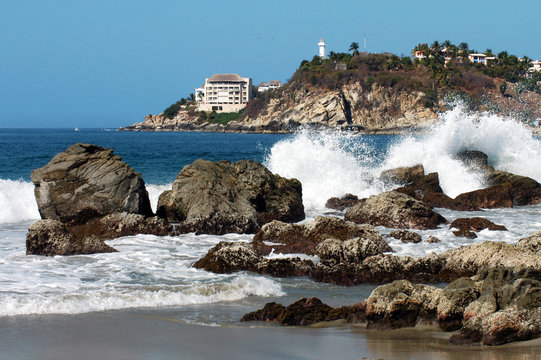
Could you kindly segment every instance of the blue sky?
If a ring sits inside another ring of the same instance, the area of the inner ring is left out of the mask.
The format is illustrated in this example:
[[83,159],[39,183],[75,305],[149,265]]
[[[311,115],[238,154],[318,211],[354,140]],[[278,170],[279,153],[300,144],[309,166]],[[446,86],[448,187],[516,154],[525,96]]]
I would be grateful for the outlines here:
[[294,1],[233,1],[204,0],[198,1],[158,1],[116,0],[62,1],[0,0],[0,127],[119,127],[143,120],[147,113],[159,113],[172,103],[192,92],[214,73],[236,73],[253,78],[254,84],[275,79],[286,81],[304,59],[311,59],[317,52],[317,42],[322,37],[326,39],[328,51],[347,51],[352,41],[363,43],[363,28],[367,36],[367,51],[407,54],[416,43],[450,40],[454,43],[467,42],[471,49],[501,51],[541,60],[541,28],[539,24],[541,1],[438,1],[374,1]]

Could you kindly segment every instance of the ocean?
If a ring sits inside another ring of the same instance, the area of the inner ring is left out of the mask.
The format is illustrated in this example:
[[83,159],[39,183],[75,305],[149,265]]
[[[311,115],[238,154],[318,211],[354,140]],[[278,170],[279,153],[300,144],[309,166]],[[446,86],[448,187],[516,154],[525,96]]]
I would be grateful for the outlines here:
[[[303,199],[308,221],[318,215],[329,213],[324,204],[329,197],[352,193],[364,198],[388,189],[377,178],[384,169],[423,163],[426,173],[438,171],[442,188],[450,196],[484,187],[481,175],[468,169],[454,158],[454,154],[467,149],[483,151],[489,156],[489,163],[496,168],[541,180],[541,141],[526,128],[513,120],[490,114],[473,115],[458,107],[443,114],[441,123],[422,134],[386,135],[355,135],[332,131],[316,132],[306,130],[286,135],[171,132],[122,132],[104,129],[0,129],[0,304],[0,317],[52,314],[75,314],[135,308],[166,311],[182,322],[208,326],[239,325],[240,315],[273,300],[287,304],[306,296],[316,296],[332,306],[352,304],[368,297],[374,285],[347,287],[316,283],[306,278],[279,279],[250,273],[219,275],[192,268],[192,264],[220,241],[251,241],[252,235],[227,234],[222,236],[208,235],[155,236],[149,235],[128,236],[107,242],[120,252],[94,255],[43,257],[25,255],[25,237],[28,226],[39,218],[30,177],[31,170],[43,166],[55,155],[78,141],[116,149],[115,153],[142,175],[154,207],[161,192],[169,188],[180,170],[198,158],[234,161],[248,159],[259,161],[281,176],[298,178],[303,186]],[[439,253],[458,246],[491,240],[514,243],[519,239],[541,229],[541,205],[465,213],[441,209],[436,209],[449,220],[466,216],[482,216],[507,227],[509,231],[481,231],[477,239],[458,238],[444,225],[435,230],[418,231],[424,239],[431,235],[440,237],[441,243],[404,244],[394,239],[388,240],[396,255],[424,256],[432,252]],[[391,230],[378,227],[384,235]]]

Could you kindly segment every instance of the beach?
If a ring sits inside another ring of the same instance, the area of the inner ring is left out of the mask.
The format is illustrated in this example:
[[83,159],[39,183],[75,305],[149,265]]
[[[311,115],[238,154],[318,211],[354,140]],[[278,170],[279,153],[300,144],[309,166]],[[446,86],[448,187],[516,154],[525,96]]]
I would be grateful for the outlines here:
[[217,326],[205,326],[187,323],[179,319],[176,310],[160,310],[140,309],[67,315],[51,315],[4,317],[0,318],[0,347],[3,359],[56,359],[131,359],[284,359],[407,359],[521,359],[538,359],[541,352],[541,339],[493,347],[476,345],[468,346],[455,346],[447,343],[448,333],[444,333],[434,327],[428,327],[387,331],[367,330],[359,326],[349,326],[338,324],[306,328],[275,326],[263,323],[246,324],[234,323]]

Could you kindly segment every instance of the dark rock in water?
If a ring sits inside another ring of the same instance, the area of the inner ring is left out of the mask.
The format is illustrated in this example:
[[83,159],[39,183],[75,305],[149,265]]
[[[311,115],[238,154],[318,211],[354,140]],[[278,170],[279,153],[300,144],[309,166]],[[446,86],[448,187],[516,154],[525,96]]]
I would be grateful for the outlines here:
[[115,213],[99,218],[94,218],[83,224],[64,223],[54,220],[42,220],[32,225],[29,229],[26,242],[27,254],[42,255],[67,255],[86,254],[117,251],[102,241],[119,237],[141,234],[152,234],[162,236],[171,233],[171,225],[164,220],[156,217],[147,217],[137,214],[125,213]]
[[327,200],[325,207],[341,211],[345,210],[345,209],[354,205],[359,202],[359,200],[357,196],[351,194],[347,194],[340,198],[334,197],[333,197]]
[[474,150],[464,150],[456,155],[456,159],[461,161],[469,167],[473,169],[484,171],[489,168],[488,161],[488,156],[484,153],[480,151]]
[[226,161],[213,162],[200,159],[185,167],[178,175],[171,189],[161,194],[158,203],[158,215],[174,222],[183,222],[176,228],[180,232],[192,232],[212,234],[239,233],[256,233],[262,224],[275,220],[294,222],[304,219],[304,209],[302,203],[302,186],[297,179],[286,179],[272,173],[258,162],[243,160],[233,163]]
[[280,315],[286,308],[284,305],[278,304],[274,302],[270,302],[265,305],[262,309],[252,312],[243,315],[240,320],[241,322],[250,321],[276,321]]
[[430,286],[419,284],[414,284],[405,280],[398,280],[389,284],[381,286],[375,289],[366,301],[366,316],[368,328],[387,329],[392,329],[404,327],[412,327],[424,321],[431,322],[436,318],[438,303],[443,290]]
[[431,243],[440,243],[441,241],[438,237],[434,236],[429,236],[426,240],[426,242]]
[[380,234],[374,229],[370,229],[363,236],[343,241],[337,239],[331,238],[319,243],[315,250],[316,255],[323,261],[331,260],[340,263],[349,263],[353,264],[362,262],[365,258],[383,253],[392,251],[392,248],[388,245]]
[[490,220],[478,217],[471,218],[459,218],[455,220],[450,224],[449,228],[455,228],[459,230],[452,232],[457,236],[471,238],[476,238],[477,236],[473,231],[477,232],[486,229],[500,231],[508,231],[504,226],[495,224],[492,222]]
[[380,176],[381,180],[387,183],[398,184],[403,186],[395,190],[406,194],[415,197],[414,194],[419,194],[421,195],[427,193],[443,193],[439,183],[439,177],[437,173],[431,173],[425,176],[423,164],[410,167],[404,167],[383,171]]
[[460,194],[453,200],[457,203],[467,204],[476,208],[498,208],[513,207],[513,201],[512,186],[506,182],[502,184],[494,185],[487,188]]
[[30,226],[26,238],[26,251],[27,255],[44,255],[48,256],[61,255],[91,254],[98,253],[115,252],[115,249],[104,243],[104,241],[93,236],[84,238],[78,238],[73,236],[64,223],[56,220],[47,219],[38,221]]
[[389,233],[389,236],[400,240],[404,243],[419,243],[422,241],[422,237],[419,234],[405,230],[396,230],[398,231],[393,231]]
[[496,185],[509,183],[512,189],[513,203],[514,206],[534,205],[535,204],[541,203],[541,184],[531,178],[510,173],[503,171],[497,170],[488,175],[488,183],[491,185]]
[[302,260],[297,257],[295,258],[283,258],[261,259],[257,264],[254,271],[260,274],[268,275],[276,277],[308,276],[314,268],[313,262],[309,260]]
[[465,307],[470,303],[479,298],[480,294],[481,286],[471,279],[472,278],[465,277],[455,280],[443,289],[443,294],[440,298],[438,306],[438,313],[437,318],[438,324],[443,331],[456,331],[462,327]]
[[345,214],[345,219],[357,223],[367,223],[375,226],[379,225],[388,227],[401,228],[430,229],[434,229],[439,225],[447,222],[441,215],[433,211],[430,206],[407,195],[394,191],[389,191],[376,196],[371,196],[363,202],[357,204],[347,210]]
[[324,321],[326,321],[328,314],[333,309],[329,306],[323,303],[318,298],[313,297],[309,298],[303,298],[290,305],[279,315],[277,319],[281,324],[288,325],[296,325],[305,326]]
[[347,240],[355,237],[376,236],[377,233],[372,226],[361,226],[351,222],[335,217],[329,217],[317,216],[315,220],[304,224],[289,224],[278,221],[274,221],[264,225],[261,229],[254,237],[253,244],[258,253],[262,255],[268,255],[273,249],[277,253],[301,253],[312,254],[319,243],[329,238],[335,238],[341,240]]
[[[433,207],[440,208],[445,208],[457,211],[478,211],[481,209],[474,204],[464,200],[460,199],[454,199],[442,193],[426,193],[421,197],[415,197],[419,200]],[[397,191],[401,191],[398,188]]]
[[197,261],[194,265],[195,268],[204,269],[216,273],[229,273],[246,270],[254,270],[259,262],[260,258],[250,244],[241,242],[228,242],[222,241],[212,248],[209,251],[206,256]]
[[118,212],[125,212],[151,216],[152,212],[144,182],[140,175],[114,154],[112,149],[105,149],[95,145],[79,144],[71,145],[67,150],[56,155],[48,164],[43,167],[32,171],[31,178],[35,186],[35,194],[41,218],[82,224],[91,219]]

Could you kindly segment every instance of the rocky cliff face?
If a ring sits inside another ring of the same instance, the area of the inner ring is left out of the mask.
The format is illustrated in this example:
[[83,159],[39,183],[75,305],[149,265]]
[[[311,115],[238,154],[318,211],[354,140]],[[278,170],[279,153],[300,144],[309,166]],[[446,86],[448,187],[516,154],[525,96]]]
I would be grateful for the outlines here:
[[303,88],[280,98],[271,99],[268,105],[259,114],[256,118],[245,117],[239,124],[245,127],[251,127],[262,130],[284,127],[294,128],[303,125],[337,127],[370,132],[390,132],[429,126],[438,120],[437,114],[432,110],[424,106],[424,93],[418,92],[395,91],[391,88],[386,88],[374,85],[371,89],[364,89],[360,83],[346,84],[337,90],[329,90]]

